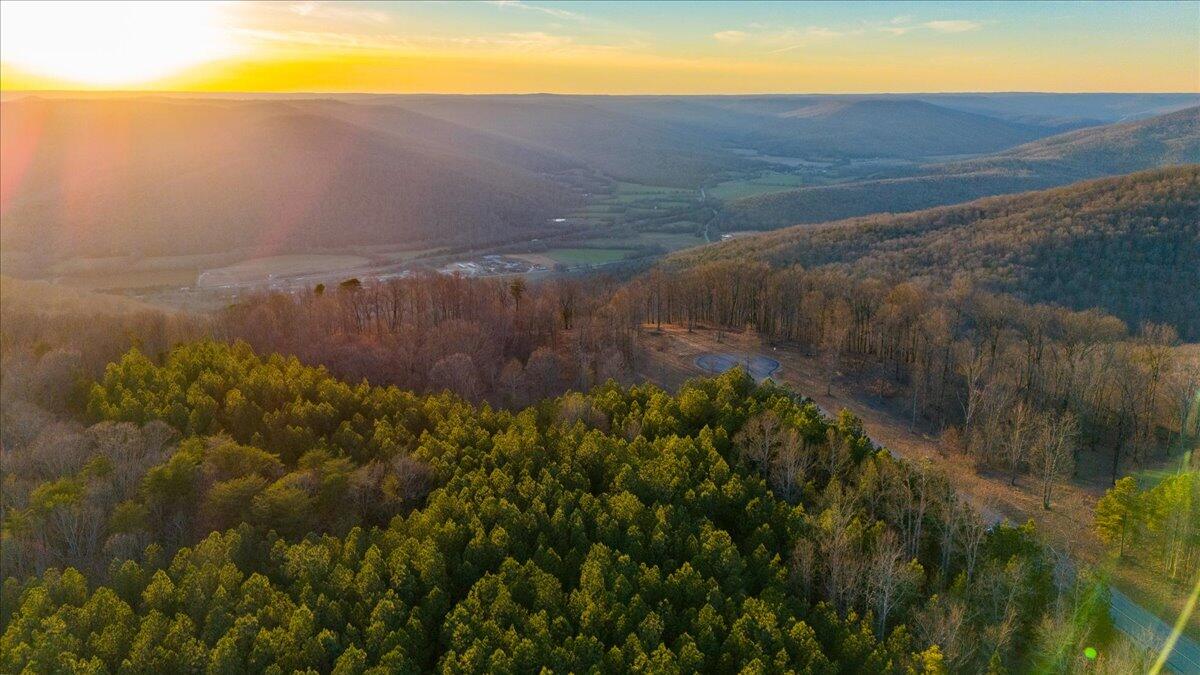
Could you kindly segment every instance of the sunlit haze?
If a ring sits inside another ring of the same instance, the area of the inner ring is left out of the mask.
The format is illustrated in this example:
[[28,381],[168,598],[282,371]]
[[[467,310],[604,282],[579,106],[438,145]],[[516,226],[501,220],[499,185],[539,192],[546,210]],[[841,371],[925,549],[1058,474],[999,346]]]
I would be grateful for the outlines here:
[[2,86],[5,91],[59,89],[489,93],[691,93],[949,91],[1200,91],[1200,3],[878,3],[700,3],[549,3],[515,1],[483,3],[238,3],[216,2],[136,3],[3,3]]
[[218,3],[200,2],[149,3],[141,2],[4,2],[3,7],[3,59],[6,65],[33,76],[82,85],[137,85],[156,81],[192,66],[231,56],[236,53],[232,37],[223,24],[225,10]]

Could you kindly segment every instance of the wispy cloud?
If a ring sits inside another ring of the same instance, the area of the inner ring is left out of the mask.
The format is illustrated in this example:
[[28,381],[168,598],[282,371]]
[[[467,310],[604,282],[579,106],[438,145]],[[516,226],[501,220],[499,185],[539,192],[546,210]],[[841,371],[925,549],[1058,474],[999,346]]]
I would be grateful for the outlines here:
[[782,28],[770,29],[756,24],[750,26],[751,31],[737,30],[725,30],[714,33],[712,37],[719,42],[726,44],[756,44],[769,50],[768,53],[780,53],[794,50],[815,42],[826,41],[863,34],[864,30],[860,28],[845,30],[839,30],[824,26],[809,26],[801,28]]
[[348,6],[335,3],[312,0],[294,3],[287,6],[289,12],[307,18],[329,20],[362,21],[370,23],[383,24],[390,22],[390,17],[386,12],[369,9]]
[[936,32],[947,33],[956,33],[967,32],[977,30],[982,27],[981,23],[975,21],[965,20],[937,20],[925,22],[924,26]]
[[778,32],[772,36],[771,41],[776,44],[785,44],[768,52],[772,54],[784,53],[803,48],[817,42],[825,42],[846,37],[861,35],[864,29],[837,30],[822,26],[809,26],[802,29],[789,29]]
[[879,31],[898,36],[911,32],[916,27],[910,24],[914,18],[910,15],[901,15],[892,18],[887,25],[880,26]]
[[380,50],[415,47],[413,41],[400,36],[376,35],[366,35],[359,33],[349,32],[259,28],[246,27],[234,29],[235,34],[244,41],[252,43],[271,44],[282,46],[302,46],[341,49],[357,49]]
[[488,4],[502,8],[536,12],[545,14],[554,18],[579,21],[586,20],[587,16],[574,12],[557,8],[538,5],[528,3],[521,0],[487,0]]
[[744,42],[751,34],[740,30],[726,30],[714,33],[712,37],[719,42],[730,44],[738,44]]
[[803,35],[805,37],[828,39],[842,37],[848,35],[852,35],[862,33],[858,30],[850,31],[839,31],[831,29],[827,27],[819,26],[810,26],[804,30]]
[[247,40],[280,45],[296,45],[340,49],[373,50],[415,50],[420,51],[501,50],[521,52],[549,51],[602,52],[625,48],[620,45],[588,44],[576,42],[572,37],[539,31],[512,32],[483,35],[440,36],[430,35],[365,35],[354,33],[321,31],[253,29],[245,28],[237,32]]

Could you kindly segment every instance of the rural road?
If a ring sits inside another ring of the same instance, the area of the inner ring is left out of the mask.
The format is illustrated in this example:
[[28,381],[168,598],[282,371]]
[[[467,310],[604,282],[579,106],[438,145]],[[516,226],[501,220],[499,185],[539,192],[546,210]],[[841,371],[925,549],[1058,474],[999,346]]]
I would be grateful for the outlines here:
[[[1129,597],[1114,587],[1110,587],[1111,599],[1110,613],[1116,627],[1137,643],[1150,650],[1156,655],[1165,643],[1172,630],[1170,626],[1132,601]],[[1173,671],[1186,675],[1200,675],[1200,645],[1185,635],[1181,635],[1166,663]]]
[[[1150,612],[1144,609],[1115,587],[1110,587],[1111,598],[1110,613],[1115,626],[1132,640],[1156,656],[1172,631],[1172,627]],[[746,353],[710,353],[698,355],[693,362],[696,367],[709,372],[722,373],[738,364],[745,367],[757,381],[761,382],[774,374],[780,365],[777,360],[760,354]],[[1185,635],[1181,635],[1166,663],[1171,670],[1184,675],[1200,675],[1200,645]],[[978,503],[965,494],[988,525],[996,525],[1004,519],[996,509]],[[830,411],[813,401],[822,414],[829,418],[833,416]],[[873,439],[869,439],[876,448],[885,447]]]

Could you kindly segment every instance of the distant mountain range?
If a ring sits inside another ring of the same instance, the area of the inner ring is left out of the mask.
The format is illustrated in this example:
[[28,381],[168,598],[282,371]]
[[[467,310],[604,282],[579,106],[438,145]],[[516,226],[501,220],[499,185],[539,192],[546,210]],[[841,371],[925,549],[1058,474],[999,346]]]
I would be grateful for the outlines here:
[[900,213],[984,197],[1062,185],[1082,179],[1127,173],[1151,168],[1200,162],[1200,107],[1193,107],[1146,119],[1078,130],[1038,140],[979,158],[926,165],[908,175],[799,188],[735,200],[725,205],[719,222],[728,231],[751,229],[774,229],[795,224],[815,223],[880,212]]
[[28,101],[3,104],[3,246],[19,248],[44,248],[79,255],[117,255],[131,252],[160,255],[212,252],[244,247],[301,251],[346,244],[422,243],[441,244],[486,242],[547,232],[551,220],[583,199],[544,174],[573,167],[571,161],[537,149],[399,109],[364,109],[341,103],[141,100],[133,101]]
[[1195,109],[1111,127],[1094,127],[1055,137],[1063,129],[1126,117],[1139,118],[1196,101],[1184,95],[1042,95],[1018,94],[871,96],[291,96],[246,95],[208,96],[71,95],[6,96],[0,104],[0,246],[53,259],[133,255],[186,255],[246,248],[269,252],[303,252],[357,244],[488,245],[574,231],[558,218],[588,203],[594,191],[616,180],[693,189],[779,167],[776,159],[831,167],[824,185],[727,203],[718,223],[725,229],[760,229],[879,211],[901,211],[1161,164],[1196,161]]
[[962,204],[896,215],[882,214],[815,225],[797,226],[679,253],[669,263],[684,266],[715,260],[764,261],[773,265],[839,269],[860,277],[874,277],[891,281],[926,279],[945,285],[957,277],[969,278],[992,290],[1012,293],[1034,302],[1049,302],[1080,309],[1099,307],[1135,325],[1143,321],[1167,322],[1179,328],[1186,338],[1200,336],[1200,167],[1195,164],[1089,181],[1043,191],[994,197]]

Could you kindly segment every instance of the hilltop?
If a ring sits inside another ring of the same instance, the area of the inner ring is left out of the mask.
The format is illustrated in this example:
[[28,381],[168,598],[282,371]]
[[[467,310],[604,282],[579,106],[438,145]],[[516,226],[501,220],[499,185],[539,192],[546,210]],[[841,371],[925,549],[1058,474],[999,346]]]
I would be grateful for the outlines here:
[[1100,307],[1135,325],[1144,320],[1172,323],[1188,336],[1200,334],[1200,266],[1200,164],[1079,183],[1051,190],[990,198],[959,205],[896,215],[885,214],[837,221],[815,226],[798,226],[700,249],[674,258],[680,264],[704,260],[760,260],[775,266],[835,267],[859,276],[892,279],[928,278],[944,284],[963,274],[995,291],[1013,293],[1035,302],[1051,302],[1079,309]]
[[1167,166],[1200,162],[1200,107],[1192,107],[1143,120],[1083,129],[1045,138],[976,159],[930,164],[906,175],[852,181],[829,186],[809,186],[734,200],[726,204],[720,220],[725,230],[769,229],[884,212],[896,213],[967,201],[982,197],[1040,189],[1087,179]]

